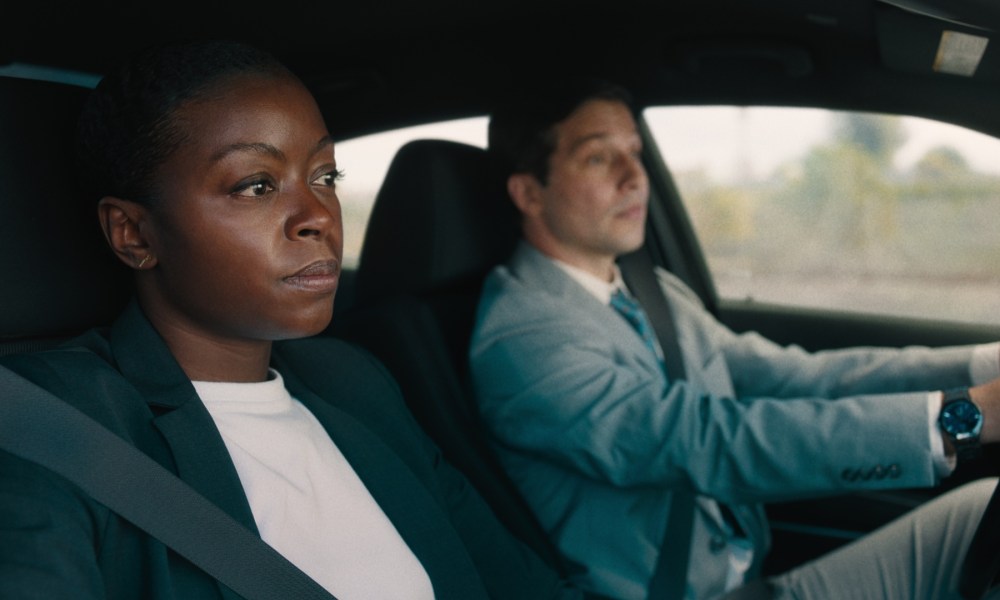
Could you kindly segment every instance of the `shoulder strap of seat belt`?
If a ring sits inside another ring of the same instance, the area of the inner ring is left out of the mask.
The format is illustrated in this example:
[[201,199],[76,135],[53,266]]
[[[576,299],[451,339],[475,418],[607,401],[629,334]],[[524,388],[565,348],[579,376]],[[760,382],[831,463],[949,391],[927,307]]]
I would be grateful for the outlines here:
[[333,596],[259,537],[155,461],[89,417],[45,390],[0,366],[0,449],[45,467],[72,482],[93,498],[163,543],[247,600],[272,600],[285,599],[336,600]]
[[[685,597],[690,549],[695,506],[695,494],[689,490],[680,489],[673,491],[669,515],[655,568],[649,586],[647,598],[651,600],[679,600]],[[636,251],[621,257],[618,262],[626,284],[645,310],[663,351],[667,376],[673,381],[687,379],[670,307],[657,278],[653,264],[643,247]]]
[[618,262],[625,283],[644,309],[655,331],[663,352],[665,367],[668,377],[673,381],[686,379],[685,370],[670,307],[657,278],[652,262],[644,248],[636,251],[621,257]]

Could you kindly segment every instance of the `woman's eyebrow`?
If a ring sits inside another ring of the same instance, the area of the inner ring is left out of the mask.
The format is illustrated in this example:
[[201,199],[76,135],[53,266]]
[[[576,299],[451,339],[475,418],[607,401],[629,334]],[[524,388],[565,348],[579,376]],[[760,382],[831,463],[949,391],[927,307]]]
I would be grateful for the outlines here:
[[315,155],[329,147],[333,146],[334,142],[333,138],[329,135],[324,135],[317,144],[312,154]]
[[217,162],[229,155],[235,153],[247,152],[257,154],[265,154],[280,159],[285,159],[284,153],[276,147],[270,144],[258,142],[252,143],[237,143],[226,145],[211,156],[211,162]]
[[[257,154],[264,154],[279,159],[285,159],[285,154],[279,149],[273,145],[261,142],[240,142],[227,145],[220,149],[212,155],[210,161],[217,162],[229,155],[235,153],[247,152]],[[313,156],[326,148],[334,145],[334,141],[330,135],[324,135],[316,145],[312,153]]]

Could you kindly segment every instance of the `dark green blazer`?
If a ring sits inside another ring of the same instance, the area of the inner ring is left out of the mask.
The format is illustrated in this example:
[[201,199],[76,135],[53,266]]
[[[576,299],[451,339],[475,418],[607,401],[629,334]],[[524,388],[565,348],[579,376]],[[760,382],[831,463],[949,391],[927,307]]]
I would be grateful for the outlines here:
[[[462,475],[448,465],[408,412],[394,380],[369,353],[341,341],[322,337],[275,344],[272,361],[292,394],[317,417],[428,572],[438,599],[575,597],[535,554],[514,539],[501,525]],[[2,358],[4,365],[77,407],[163,465],[254,532],[258,532],[233,463],[209,414],[157,332],[133,302],[109,330],[90,332],[61,349]],[[0,451],[0,598],[65,598],[156,599],[238,598],[235,594],[160,543],[82,493],[77,487],[43,468]],[[60,443],[60,432],[52,431],[52,444]],[[148,503],[155,505],[161,500],[151,496]]]

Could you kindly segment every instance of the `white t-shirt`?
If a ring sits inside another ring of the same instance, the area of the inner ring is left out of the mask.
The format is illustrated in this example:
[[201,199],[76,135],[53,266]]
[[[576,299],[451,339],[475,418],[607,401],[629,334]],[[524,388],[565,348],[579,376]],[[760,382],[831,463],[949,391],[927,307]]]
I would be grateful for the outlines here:
[[341,600],[364,599],[434,599],[433,587],[425,570],[316,418],[285,389],[281,375],[272,370],[270,380],[258,383],[192,382],[215,421],[234,463],[263,540]]

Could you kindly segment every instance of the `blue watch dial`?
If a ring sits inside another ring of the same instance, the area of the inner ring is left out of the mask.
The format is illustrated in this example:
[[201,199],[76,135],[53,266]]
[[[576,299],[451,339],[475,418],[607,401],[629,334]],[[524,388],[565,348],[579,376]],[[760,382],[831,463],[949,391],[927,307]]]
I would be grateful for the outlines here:
[[978,408],[970,400],[960,400],[946,404],[943,409],[940,418],[941,427],[948,433],[960,439],[966,436],[975,435],[981,423],[982,417]]

